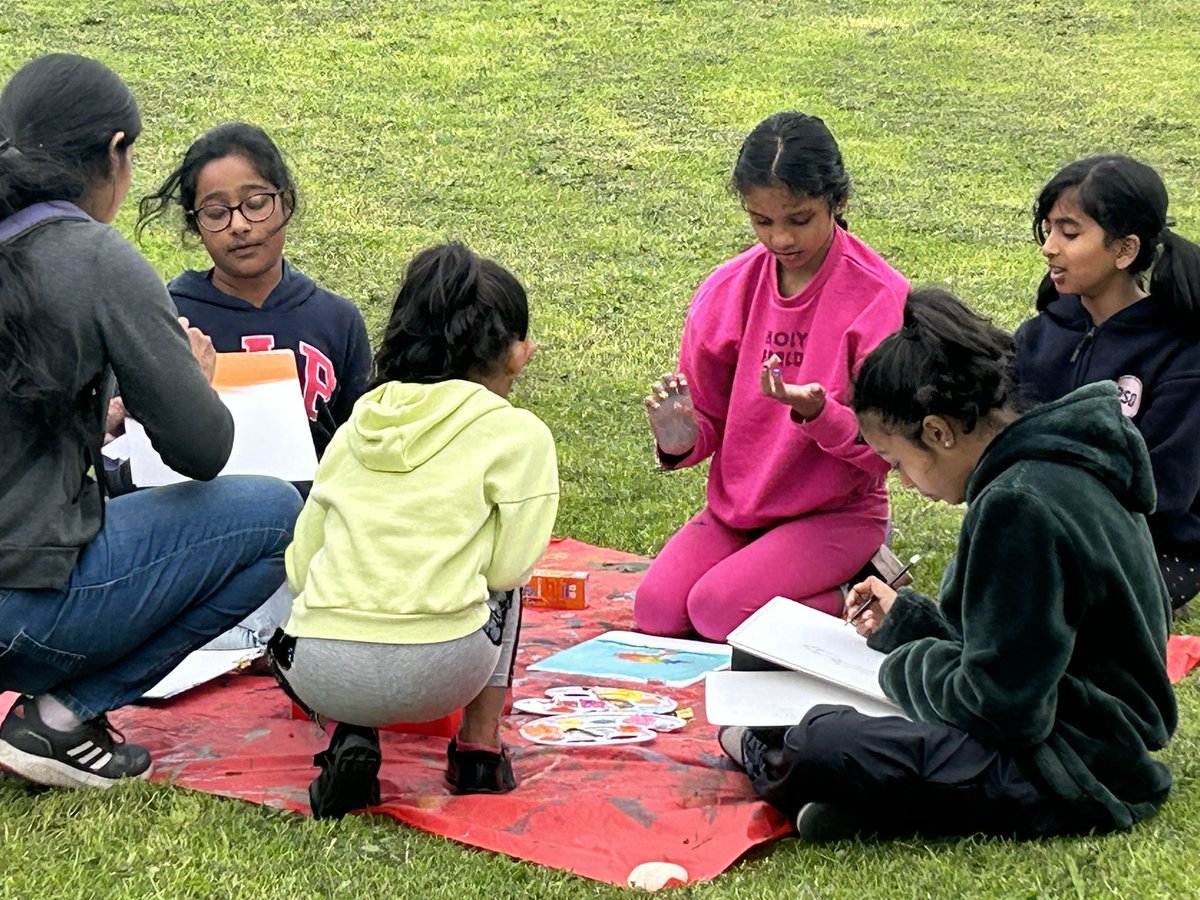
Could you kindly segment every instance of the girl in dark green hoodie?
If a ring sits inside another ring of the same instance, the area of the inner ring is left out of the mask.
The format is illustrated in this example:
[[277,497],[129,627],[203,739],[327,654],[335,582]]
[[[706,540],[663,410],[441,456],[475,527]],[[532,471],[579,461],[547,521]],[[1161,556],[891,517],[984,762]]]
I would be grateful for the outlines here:
[[923,290],[910,295],[903,326],[866,359],[856,380],[853,404],[864,440],[897,470],[902,483],[936,500],[968,504],[955,555],[944,574],[937,602],[905,588],[896,593],[874,577],[853,587],[849,613],[872,647],[888,654],[880,670],[880,685],[909,717],[867,717],[847,707],[817,706],[791,729],[726,729],[721,745],[747,769],[759,794],[796,818],[799,834],[819,841],[859,833],[992,833],[1030,836],[1123,828],[1154,814],[1170,792],[1171,773],[1149,753],[1164,746],[1176,724],[1175,698],[1164,669],[1169,604],[1146,523],[1156,498],[1145,442],[1120,409],[1115,384],[1092,384],[1024,415],[1015,403],[1010,384],[1011,338],[943,291]]

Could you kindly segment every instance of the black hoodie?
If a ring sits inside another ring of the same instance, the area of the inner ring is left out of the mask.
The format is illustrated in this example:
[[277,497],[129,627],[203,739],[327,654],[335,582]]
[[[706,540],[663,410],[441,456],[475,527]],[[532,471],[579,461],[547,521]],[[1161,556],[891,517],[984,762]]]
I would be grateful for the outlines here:
[[1144,516],[1154,506],[1154,488],[1144,441],[1118,408],[1117,387],[1108,382],[1086,386],[1019,419],[994,438],[970,477],[966,511],[955,556],[942,578],[939,605],[905,588],[869,644],[889,653],[880,671],[880,686],[915,719],[940,722],[965,730],[982,742],[1013,753],[1063,799],[1080,806],[1090,820],[1125,827],[1154,813],[1170,791],[1171,775],[1149,752],[1163,747],[1176,726],[1176,701],[1164,667],[1170,607]]
[[1062,295],[1018,329],[1015,373],[1022,395],[1039,402],[1058,399],[1084,384],[1100,381],[1116,381],[1121,389],[1122,409],[1142,433],[1149,450],[1159,500],[1148,522],[1159,550],[1182,549],[1190,556],[1200,555],[1200,342],[1181,336],[1152,297],[1142,299],[1095,327],[1077,295]]
[[318,455],[322,454],[336,428],[347,420],[354,403],[367,387],[371,359],[369,342],[361,313],[351,301],[324,290],[284,260],[282,277],[261,308],[220,291],[211,281],[211,272],[185,271],[167,285],[180,315],[211,337],[217,352],[237,352],[245,350],[289,349],[295,354],[298,374]]

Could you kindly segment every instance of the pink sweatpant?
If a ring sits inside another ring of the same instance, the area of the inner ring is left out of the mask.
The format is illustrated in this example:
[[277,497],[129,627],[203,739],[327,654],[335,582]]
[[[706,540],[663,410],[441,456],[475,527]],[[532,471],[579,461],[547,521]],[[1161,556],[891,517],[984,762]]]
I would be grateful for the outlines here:
[[838,587],[856,575],[886,539],[887,517],[878,500],[873,498],[834,511],[812,514],[763,531],[740,531],[724,525],[705,507],[669,540],[648,570],[635,596],[634,615],[638,629],[653,635],[687,637],[697,633],[707,639],[724,641],[730,632],[773,597],[782,595],[835,616],[841,614],[844,599]]

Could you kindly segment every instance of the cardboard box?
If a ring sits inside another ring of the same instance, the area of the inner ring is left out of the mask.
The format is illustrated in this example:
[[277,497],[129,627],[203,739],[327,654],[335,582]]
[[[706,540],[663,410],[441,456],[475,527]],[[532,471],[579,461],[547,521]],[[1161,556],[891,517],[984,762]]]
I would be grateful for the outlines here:
[[588,572],[547,569],[534,569],[529,582],[521,591],[523,605],[528,608],[581,609],[586,608],[586,587]]

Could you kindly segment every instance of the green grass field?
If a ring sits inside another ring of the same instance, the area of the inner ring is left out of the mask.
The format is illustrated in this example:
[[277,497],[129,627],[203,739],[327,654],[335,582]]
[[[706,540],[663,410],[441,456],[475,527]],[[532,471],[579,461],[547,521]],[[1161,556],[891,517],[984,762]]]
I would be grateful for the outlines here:
[[[156,186],[195,136],[220,120],[245,119],[264,125],[286,152],[300,181],[303,210],[289,232],[288,256],[319,282],[358,301],[374,334],[407,258],[424,245],[454,237],[510,266],[528,286],[540,353],[514,397],[549,423],[558,443],[563,494],[557,532],[640,553],[653,553],[702,501],[704,472],[659,474],[639,401],[653,377],[673,365],[683,313],[694,288],[713,267],[753,240],[749,224],[725,186],[741,137],[766,114],[791,107],[823,116],[839,140],[856,186],[848,216],[852,228],[917,283],[944,284],[1009,328],[1028,316],[1041,266],[1027,214],[1038,186],[1066,160],[1105,149],[1131,153],[1161,169],[1180,233],[1199,238],[1200,7],[1189,0],[810,0],[681,0],[536,0],[493,3],[458,0],[249,0],[239,5],[170,0],[4,0],[0,23],[0,79],[39,53],[58,50],[96,55],[126,77],[140,100],[146,128],[138,144],[132,200]],[[609,896],[617,889],[459,846],[384,821],[356,818],[335,825],[163,787],[137,785],[102,795],[38,792],[0,776],[0,897]],[[979,840],[809,847],[784,840],[714,881],[676,892],[694,897],[1200,897],[1199,693],[1192,678],[1180,687],[1181,727],[1163,757],[1176,773],[1177,791],[1160,817],[1124,836],[1026,844]],[[897,552],[925,554],[916,582],[931,590],[952,543],[960,512],[895,492]],[[151,227],[142,249],[165,276],[207,263],[202,249],[181,242],[177,222]],[[134,203],[128,202],[117,225],[132,235]]]

